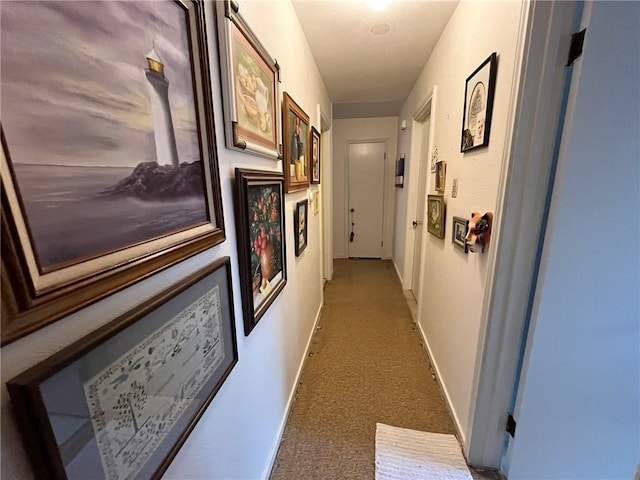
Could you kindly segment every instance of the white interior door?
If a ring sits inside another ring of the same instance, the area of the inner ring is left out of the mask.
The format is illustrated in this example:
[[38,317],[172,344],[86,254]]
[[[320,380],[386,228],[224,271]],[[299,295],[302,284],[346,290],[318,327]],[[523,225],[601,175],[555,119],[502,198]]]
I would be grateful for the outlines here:
[[350,258],[356,257],[365,258],[382,258],[384,173],[385,155],[386,146],[385,142],[372,142],[370,143],[361,143],[349,144],[348,155],[348,236],[348,254]]
[[430,116],[421,125],[421,138],[418,194],[416,204],[416,213],[415,218],[412,222],[414,229],[414,248],[411,290],[417,302],[418,301],[420,290],[420,277],[422,257],[422,247],[424,219],[428,173],[430,169],[429,135],[430,129]]

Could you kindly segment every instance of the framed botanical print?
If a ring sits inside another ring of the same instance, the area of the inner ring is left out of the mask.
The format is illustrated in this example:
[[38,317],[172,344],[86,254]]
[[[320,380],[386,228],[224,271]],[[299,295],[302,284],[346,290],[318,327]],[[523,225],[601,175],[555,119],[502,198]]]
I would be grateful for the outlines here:
[[294,214],[294,231],[296,235],[295,253],[297,257],[307,248],[308,228],[308,201],[306,199],[300,202],[297,202]]
[[444,238],[445,230],[445,225],[446,215],[444,199],[443,195],[428,195],[428,224],[427,226],[429,233],[439,238]]
[[461,145],[461,152],[488,145],[493,107],[497,72],[497,55],[495,51],[467,78],[465,86],[465,97],[463,115],[463,121]]
[[315,127],[311,127],[310,135],[311,153],[311,163],[310,167],[311,173],[311,184],[319,184],[321,175],[321,135]]
[[[214,132],[204,9],[201,1],[166,1],[148,2],[0,2],[0,14],[3,18],[1,170],[2,188],[2,344],[14,340],[224,240],[224,227]],[[27,32],[23,27],[38,17],[38,29]],[[69,32],[74,32],[74,42],[68,42]]]
[[284,153],[283,166],[286,192],[290,193],[303,190],[309,187],[311,174],[309,166],[309,117],[285,91],[283,100],[284,148]]
[[225,257],[203,268],[13,379],[7,385],[27,452],[33,465],[35,477],[60,480],[111,479],[160,479],[238,360],[234,315],[232,286],[229,257]]
[[445,189],[446,179],[446,161],[439,161],[436,163],[435,184],[435,190],[440,193],[444,193]]
[[468,248],[466,243],[466,239],[468,230],[469,221],[465,218],[459,217],[454,216],[452,220],[452,243],[466,254],[468,252]]
[[225,135],[227,147],[276,159],[281,158],[279,96],[279,65],[270,55],[240,14],[238,4],[231,0],[224,0],[220,2],[214,2],[218,24],[218,31],[225,120]]
[[236,222],[238,241],[238,250],[245,335],[249,335],[253,329],[286,284],[286,261],[284,215],[284,180],[281,174],[273,172],[241,169],[235,169],[236,192]]

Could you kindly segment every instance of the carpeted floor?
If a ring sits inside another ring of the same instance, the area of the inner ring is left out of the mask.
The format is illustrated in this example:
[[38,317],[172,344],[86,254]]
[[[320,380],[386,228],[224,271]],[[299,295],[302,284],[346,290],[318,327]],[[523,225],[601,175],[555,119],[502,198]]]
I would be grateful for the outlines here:
[[335,262],[334,279],[325,288],[325,307],[304,368],[296,400],[293,406],[271,476],[272,480],[293,480],[374,479],[374,442],[377,422],[400,427],[439,433],[455,433],[440,390],[430,373],[428,360],[391,262],[371,260],[340,260]]

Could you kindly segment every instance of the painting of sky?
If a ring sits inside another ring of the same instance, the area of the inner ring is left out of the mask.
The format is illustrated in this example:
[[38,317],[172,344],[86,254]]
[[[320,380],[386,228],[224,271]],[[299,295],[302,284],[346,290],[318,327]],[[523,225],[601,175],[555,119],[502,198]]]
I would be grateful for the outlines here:
[[[54,269],[186,229],[208,221],[209,215],[205,194],[191,63],[187,11],[171,1],[10,1],[0,0],[0,82],[2,98],[0,113],[10,162],[41,271]],[[168,87],[169,120],[165,129],[173,128],[179,166],[149,166],[158,160],[149,83],[144,71],[149,68],[146,56],[153,49],[161,59]],[[161,198],[113,186],[125,185],[153,185],[164,193]],[[186,192],[169,190],[167,186],[185,184],[188,180],[199,187]]]
[[145,77],[146,55],[154,46],[165,65],[165,74],[169,84],[169,97],[180,162],[199,161],[197,133],[185,14],[179,6],[168,1],[4,1],[0,2],[1,86],[2,90],[1,119],[13,163],[98,166],[135,166],[140,162],[156,160],[150,100]]

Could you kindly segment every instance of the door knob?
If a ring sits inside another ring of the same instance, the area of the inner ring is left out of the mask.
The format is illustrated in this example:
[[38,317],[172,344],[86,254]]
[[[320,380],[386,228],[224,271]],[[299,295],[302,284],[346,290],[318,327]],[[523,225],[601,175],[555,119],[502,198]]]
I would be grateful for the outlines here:
[[415,229],[421,222],[417,221],[413,220],[415,221],[412,221],[412,225]]

